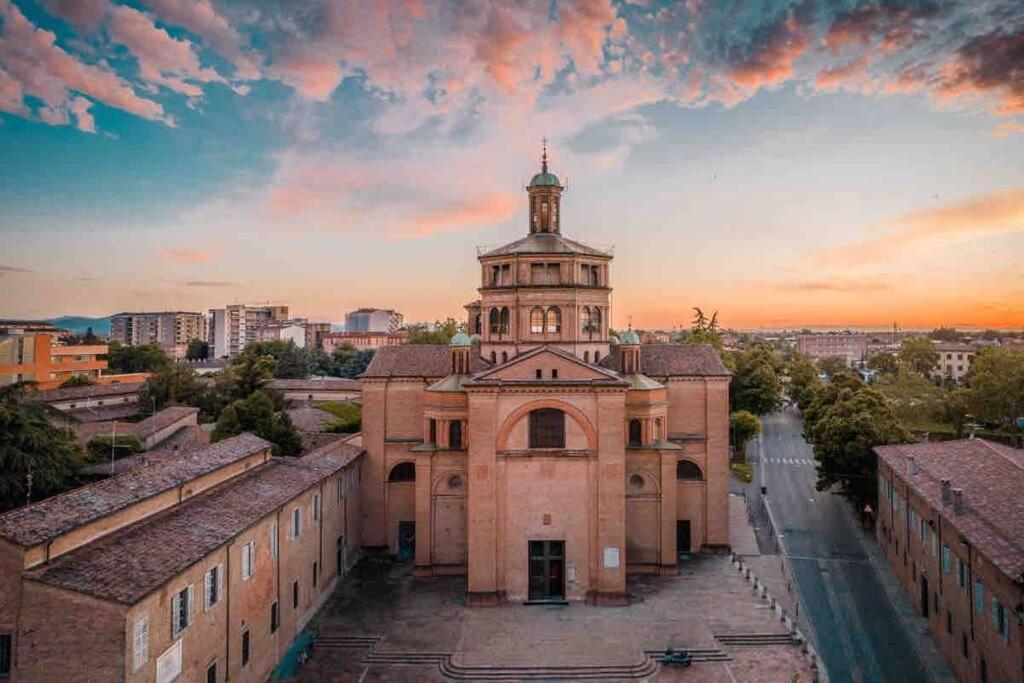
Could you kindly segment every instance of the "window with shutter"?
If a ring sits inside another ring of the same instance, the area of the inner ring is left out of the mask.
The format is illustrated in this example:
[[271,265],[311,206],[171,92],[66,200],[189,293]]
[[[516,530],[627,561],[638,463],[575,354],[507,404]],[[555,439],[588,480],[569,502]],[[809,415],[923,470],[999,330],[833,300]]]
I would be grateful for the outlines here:
[[299,538],[301,529],[301,512],[300,508],[294,508],[292,515],[292,520],[291,539],[294,540]]
[[320,498],[319,494],[314,494],[312,501],[312,515],[314,520],[320,520]]
[[980,580],[976,580],[974,586],[974,608],[976,613],[982,613],[984,610],[984,587]]
[[241,570],[243,579],[248,579],[254,574],[254,542],[249,542],[244,545],[242,549],[242,555]]
[[133,670],[137,670],[148,661],[149,630],[148,617],[145,616],[135,620],[133,627]]
[[156,665],[156,683],[169,683],[174,680],[181,674],[182,654],[182,641],[178,640],[158,658]]
[[270,544],[272,556],[276,558],[278,554],[278,526],[277,522],[272,522],[270,529]]
[[172,635],[175,637],[189,625],[192,605],[194,598],[194,586],[190,585],[178,592],[172,599]]
[[243,667],[248,665],[250,657],[250,633],[248,627],[242,631],[241,656],[241,662]]

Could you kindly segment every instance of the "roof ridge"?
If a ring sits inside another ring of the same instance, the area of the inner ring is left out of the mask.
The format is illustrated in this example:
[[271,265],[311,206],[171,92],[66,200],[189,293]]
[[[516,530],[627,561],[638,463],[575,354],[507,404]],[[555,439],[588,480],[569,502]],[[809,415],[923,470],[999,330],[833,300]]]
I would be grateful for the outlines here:
[[[1011,463],[1010,464],[1024,472],[1024,462],[1018,462],[1012,458],[1006,453],[1001,450],[998,446],[1002,446],[1002,444],[997,444],[986,439],[980,438],[976,438],[975,441],[978,441],[991,451],[1001,458]],[[1022,455],[1024,455],[1024,451],[1022,451]]]

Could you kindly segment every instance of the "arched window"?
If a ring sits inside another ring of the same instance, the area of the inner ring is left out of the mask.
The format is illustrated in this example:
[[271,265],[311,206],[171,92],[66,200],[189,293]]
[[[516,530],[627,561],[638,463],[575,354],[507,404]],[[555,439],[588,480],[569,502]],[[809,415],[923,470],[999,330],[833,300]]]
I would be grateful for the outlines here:
[[602,316],[601,309],[595,306],[592,310],[591,331],[600,334],[602,329]]
[[638,419],[631,419],[628,423],[628,444],[631,446],[638,446],[642,445],[642,422]]
[[663,420],[660,417],[655,419],[654,428],[654,432],[653,437],[655,441],[659,441],[663,438],[662,429]]
[[591,309],[588,307],[583,307],[581,314],[581,321],[582,331],[585,332],[589,331],[591,324],[592,319],[591,316]]
[[437,444],[437,420],[433,418],[429,418],[429,434],[428,443],[433,444]]
[[456,420],[449,421],[449,448],[458,450],[463,448],[462,439],[462,426],[460,421]]
[[388,483],[407,482],[411,482],[415,481],[415,467],[414,463],[406,461],[395,465],[391,470],[388,476]]
[[530,317],[530,325],[531,333],[540,334],[544,332],[545,324],[545,316],[544,309],[540,307],[535,307],[531,310]]
[[552,408],[541,408],[529,412],[529,448],[565,448],[565,414],[560,410]]
[[492,308],[489,312],[489,328],[491,333],[494,334],[500,333],[500,310],[496,308]]
[[505,350],[502,353],[502,363],[507,363],[508,359],[508,354]]
[[475,314],[474,317],[473,326],[474,334],[482,334],[482,318],[481,314]]
[[561,313],[559,307],[549,307],[546,313],[546,331],[549,333],[559,333],[561,329]]
[[501,309],[500,314],[500,332],[503,334],[508,334],[510,330],[510,314],[509,309],[506,307]]
[[677,463],[677,480],[702,480],[703,476],[699,466],[692,462],[687,460],[679,460]]
[[599,353],[600,352],[595,351],[594,354],[594,363],[597,364],[600,358]]
[[495,351],[492,351],[490,355],[490,360],[493,365],[497,362],[497,355]]
[[590,352],[585,350],[584,355],[584,361],[588,363],[589,363],[590,359]]

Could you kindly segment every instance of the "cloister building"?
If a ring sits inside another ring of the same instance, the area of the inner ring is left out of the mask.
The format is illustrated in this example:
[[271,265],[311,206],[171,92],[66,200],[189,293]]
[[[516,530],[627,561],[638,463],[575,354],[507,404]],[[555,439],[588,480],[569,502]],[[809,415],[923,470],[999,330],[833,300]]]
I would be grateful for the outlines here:
[[679,553],[728,550],[728,372],[711,346],[643,345],[631,329],[614,346],[610,337],[612,253],[562,236],[562,183],[547,167],[546,153],[540,170],[527,185],[529,230],[524,238],[478,254],[481,270],[479,299],[466,306],[468,334],[457,333],[450,346],[410,345],[381,347],[363,376],[363,444],[366,450],[362,481],[363,544],[414,558],[418,575],[465,574],[469,604],[498,604],[508,601],[583,601],[613,605],[626,603],[626,574],[632,572],[675,574]]

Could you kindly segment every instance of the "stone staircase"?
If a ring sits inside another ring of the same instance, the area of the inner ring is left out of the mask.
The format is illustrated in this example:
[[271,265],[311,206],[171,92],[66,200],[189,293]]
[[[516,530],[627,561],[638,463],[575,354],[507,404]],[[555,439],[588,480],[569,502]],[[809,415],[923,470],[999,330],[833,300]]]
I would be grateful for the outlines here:
[[339,635],[318,635],[314,642],[314,647],[320,649],[373,649],[381,639],[381,636]]
[[802,641],[794,635],[790,633],[763,633],[759,634],[720,634],[714,636],[717,641],[728,647],[756,647],[777,645],[792,646],[800,645]]

